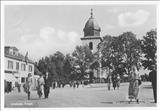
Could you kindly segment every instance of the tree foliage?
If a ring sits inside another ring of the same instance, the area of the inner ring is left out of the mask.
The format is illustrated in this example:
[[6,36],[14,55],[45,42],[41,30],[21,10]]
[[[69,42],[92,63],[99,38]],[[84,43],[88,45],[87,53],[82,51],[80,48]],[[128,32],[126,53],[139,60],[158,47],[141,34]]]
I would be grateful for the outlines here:
[[140,45],[140,41],[136,39],[136,35],[131,32],[126,32],[116,37],[110,36],[108,35],[104,37],[103,41],[100,45],[99,49],[101,50],[102,56],[102,66],[105,67],[109,67],[107,68],[112,69],[116,72],[120,74],[123,74],[123,72],[127,72],[127,74],[130,74],[131,66],[133,65],[137,65],[138,67],[137,63],[139,62],[141,49]]
[[156,63],[157,55],[156,51],[157,53],[157,41],[156,43],[157,36],[157,32],[156,30],[152,30],[148,32],[147,32],[145,36],[144,36],[142,41],[141,42],[142,52],[144,56],[143,56],[144,58],[142,60],[142,65],[143,65],[145,69],[152,70],[153,70],[154,66],[155,68],[157,67]]
[[[87,73],[86,74],[87,69],[89,69],[90,64],[93,62],[94,58],[94,57],[91,51],[88,46],[77,46],[73,53],[72,54],[73,58],[74,56],[75,62],[75,66],[79,67],[75,69],[79,70],[77,74],[78,74],[77,77],[77,79],[83,79],[84,77]],[[75,72],[77,72],[76,70]]]
[[44,57],[38,61],[35,65],[36,69],[35,72],[45,74],[47,71],[51,75],[52,81],[68,81],[85,79],[86,75],[88,75],[88,69],[98,69],[100,66],[99,62],[101,61],[102,67],[110,70],[110,69],[114,70],[117,74],[123,75],[125,73],[124,72],[129,75],[131,70],[132,65],[136,65],[139,70],[140,66],[139,62],[140,63],[141,62],[145,69],[153,70],[153,67],[156,67],[156,62],[157,54],[156,56],[157,46],[156,40],[157,38],[157,34],[156,30],[155,30],[148,31],[141,41],[137,39],[135,34],[131,32],[126,32],[118,36],[113,36],[107,35],[103,37],[103,41],[98,45],[98,51],[94,55],[87,45],[85,46],[77,46],[71,55],[69,54],[65,55],[62,53],[58,51],[52,55],[48,57]]

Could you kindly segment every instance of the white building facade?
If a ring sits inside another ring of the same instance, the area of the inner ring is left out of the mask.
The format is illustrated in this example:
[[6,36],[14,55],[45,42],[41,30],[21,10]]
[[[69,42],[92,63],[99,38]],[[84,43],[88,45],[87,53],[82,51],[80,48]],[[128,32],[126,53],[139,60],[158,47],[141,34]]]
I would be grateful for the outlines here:
[[9,46],[5,47],[5,72],[4,70],[5,77],[5,81],[7,82],[11,82],[11,85],[13,89],[16,85],[16,83],[21,84],[21,87],[26,81],[26,79],[29,73],[31,73],[33,80],[33,86],[36,86],[36,81],[34,73],[34,62],[26,57],[19,53],[19,51],[16,47],[12,47]]

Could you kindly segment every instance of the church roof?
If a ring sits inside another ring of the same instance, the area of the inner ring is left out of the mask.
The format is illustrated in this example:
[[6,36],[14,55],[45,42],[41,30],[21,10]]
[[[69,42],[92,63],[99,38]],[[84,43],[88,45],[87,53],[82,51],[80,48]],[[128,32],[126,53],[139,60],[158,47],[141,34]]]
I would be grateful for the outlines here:
[[101,31],[100,27],[93,16],[93,13],[91,8],[91,15],[89,19],[86,23],[84,29],[84,35],[87,36],[100,36],[100,31]]
[[88,21],[87,21],[85,25],[85,29],[91,28],[96,30],[100,30],[100,28],[98,24],[95,19],[91,16]]

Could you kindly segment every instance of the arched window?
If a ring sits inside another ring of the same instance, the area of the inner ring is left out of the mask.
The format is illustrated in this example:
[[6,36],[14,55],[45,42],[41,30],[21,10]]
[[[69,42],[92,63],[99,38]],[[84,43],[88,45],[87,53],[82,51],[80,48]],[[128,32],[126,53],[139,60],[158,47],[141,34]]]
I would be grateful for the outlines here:
[[92,50],[93,50],[93,43],[91,41],[89,44],[89,49]]

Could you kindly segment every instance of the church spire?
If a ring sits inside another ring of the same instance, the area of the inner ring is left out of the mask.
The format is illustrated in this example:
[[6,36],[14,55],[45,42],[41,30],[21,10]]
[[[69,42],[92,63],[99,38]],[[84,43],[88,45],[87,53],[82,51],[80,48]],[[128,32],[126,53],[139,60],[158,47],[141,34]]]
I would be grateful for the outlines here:
[[91,18],[93,18],[93,9],[91,7]]

